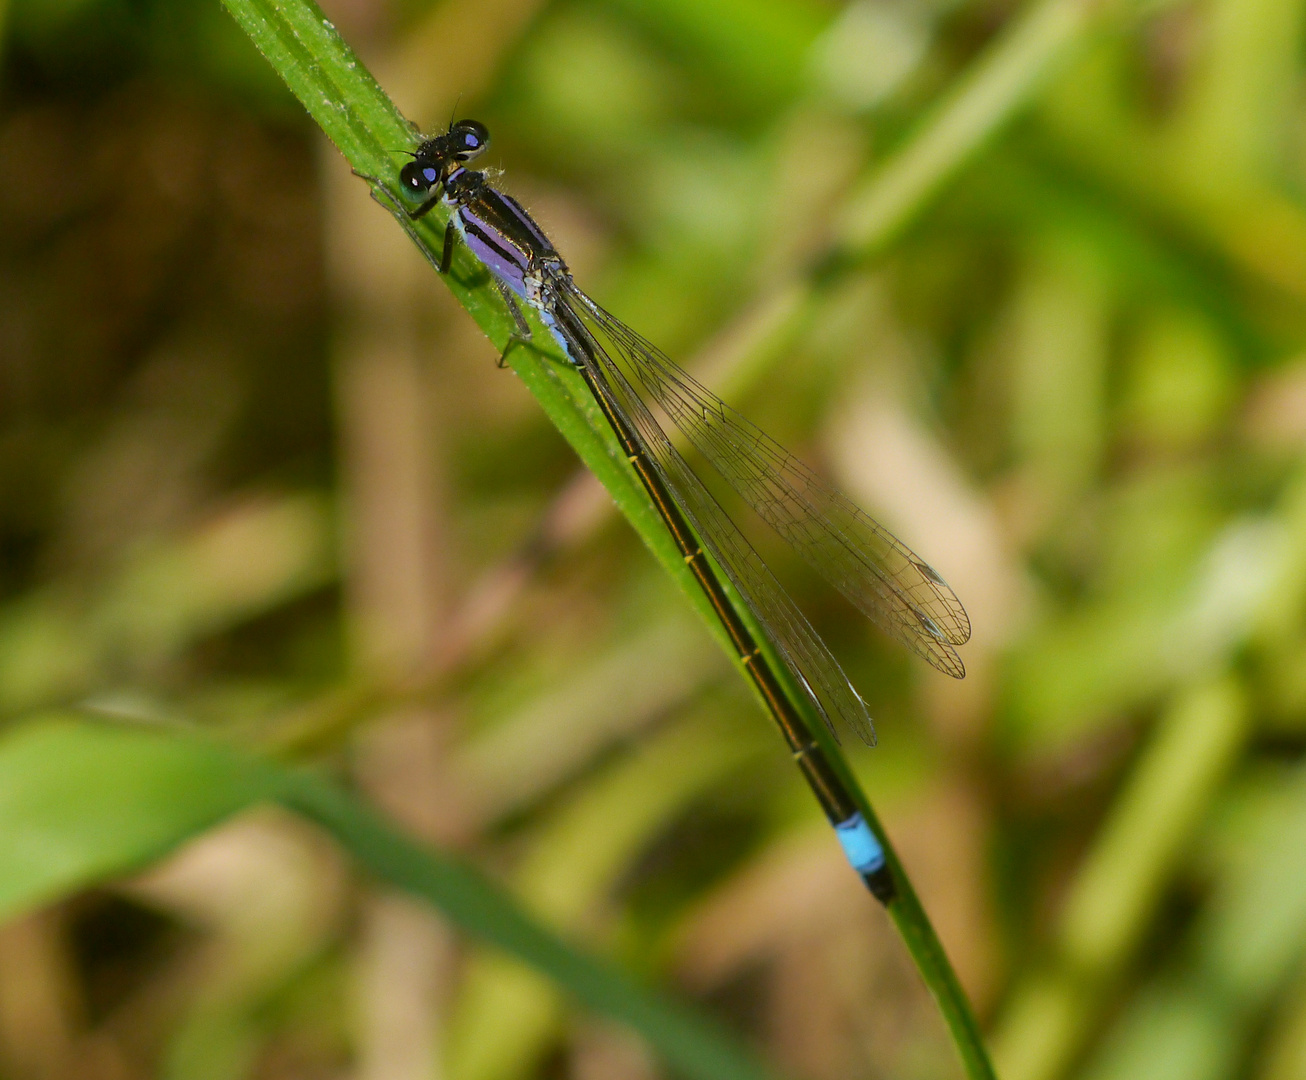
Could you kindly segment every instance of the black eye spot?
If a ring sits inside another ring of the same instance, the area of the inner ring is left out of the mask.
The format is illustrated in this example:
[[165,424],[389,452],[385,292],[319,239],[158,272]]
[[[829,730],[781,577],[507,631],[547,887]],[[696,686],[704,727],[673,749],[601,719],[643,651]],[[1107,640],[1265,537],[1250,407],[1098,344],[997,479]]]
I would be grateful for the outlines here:
[[425,185],[416,162],[409,162],[402,167],[400,174],[400,183],[407,190],[417,192],[424,190]]

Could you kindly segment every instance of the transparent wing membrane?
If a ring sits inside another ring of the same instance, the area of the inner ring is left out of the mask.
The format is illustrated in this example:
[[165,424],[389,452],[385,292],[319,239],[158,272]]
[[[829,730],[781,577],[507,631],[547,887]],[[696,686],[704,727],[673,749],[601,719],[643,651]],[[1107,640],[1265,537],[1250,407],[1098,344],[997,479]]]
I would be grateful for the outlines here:
[[[966,669],[954,646],[964,644],[972,633],[968,616],[953,591],[933,569],[846,497],[750,421],[724,403],[651,344],[598,306],[569,281],[565,290],[570,307],[579,313],[606,364],[636,382],[723,478],[813,568],[886,633],[950,676],[962,678]],[[779,590],[779,585],[763,565],[767,588]],[[682,471],[692,477],[689,467],[669,443]],[[649,423],[658,426],[641,399],[640,404]],[[730,521],[714,500],[715,514]],[[760,564],[761,560],[749,545],[746,552]],[[801,625],[815,638],[805,619]]]
[[609,349],[617,343],[595,315],[596,308],[578,291],[569,290],[563,298],[575,319],[574,331],[584,336],[583,348],[576,351],[615,410],[628,418],[637,439],[705,547],[749,609],[797,684],[807,692],[821,717],[837,739],[834,716],[866,743],[874,745],[875,734],[867,706],[830,652],[753,547],[673,445]]

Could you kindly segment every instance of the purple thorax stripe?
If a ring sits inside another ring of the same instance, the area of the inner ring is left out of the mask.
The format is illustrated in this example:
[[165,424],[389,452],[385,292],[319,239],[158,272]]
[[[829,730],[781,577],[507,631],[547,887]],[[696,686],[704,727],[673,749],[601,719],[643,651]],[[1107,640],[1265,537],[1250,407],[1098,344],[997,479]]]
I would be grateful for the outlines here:
[[524,278],[529,264],[527,257],[504,237],[471,212],[467,207],[461,207],[458,212],[462,221],[465,240],[474,255],[516,294],[525,298]]

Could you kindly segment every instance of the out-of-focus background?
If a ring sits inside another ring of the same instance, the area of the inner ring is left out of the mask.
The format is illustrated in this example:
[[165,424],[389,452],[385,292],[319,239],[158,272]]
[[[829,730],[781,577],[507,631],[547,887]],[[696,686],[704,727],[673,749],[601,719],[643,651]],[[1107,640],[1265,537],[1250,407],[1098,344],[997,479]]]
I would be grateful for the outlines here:
[[[972,614],[968,679],[955,684],[884,640],[764,533],[758,543],[873,705],[880,747],[848,747],[982,1019],[1004,1080],[1306,1077],[1306,4],[1284,0],[1165,0],[1085,6],[1072,30],[1055,29],[1073,3],[1045,3],[1043,33],[1063,39],[1009,118],[970,117],[984,136],[870,260],[833,275],[796,319],[793,285],[846,221],[848,202],[1028,12],[1003,0],[335,0],[326,11],[405,111],[428,131],[472,114],[494,133],[487,161],[547,229],[587,290],[856,497],[949,578]],[[795,1078],[932,1078],[958,1075],[945,1032],[891,925],[848,869],[765,717],[711,639],[493,350],[214,0],[8,0],[0,16],[0,713],[8,724],[51,704],[79,702],[112,719],[200,726],[246,745],[335,770],[417,837],[466,853],[506,884],[544,921],[701,1006]],[[663,1074],[631,1034],[572,1010],[547,982],[459,937],[431,910],[372,885],[302,821],[268,811],[222,826],[141,876],[61,900],[0,929],[0,1074],[5,1080],[650,1078]]]

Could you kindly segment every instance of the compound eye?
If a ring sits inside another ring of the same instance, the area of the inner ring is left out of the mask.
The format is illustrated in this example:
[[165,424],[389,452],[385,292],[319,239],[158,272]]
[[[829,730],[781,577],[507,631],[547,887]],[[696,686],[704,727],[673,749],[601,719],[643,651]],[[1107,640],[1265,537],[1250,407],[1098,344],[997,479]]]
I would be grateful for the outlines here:
[[400,181],[405,189],[415,194],[423,194],[436,184],[439,178],[438,170],[428,163],[414,160],[404,165],[400,173]]
[[489,144],[490,138],[487,128],[476,120],[461,120],[454,124],[450,132],[454,151],[459,160],[467,161],[483,152]]

